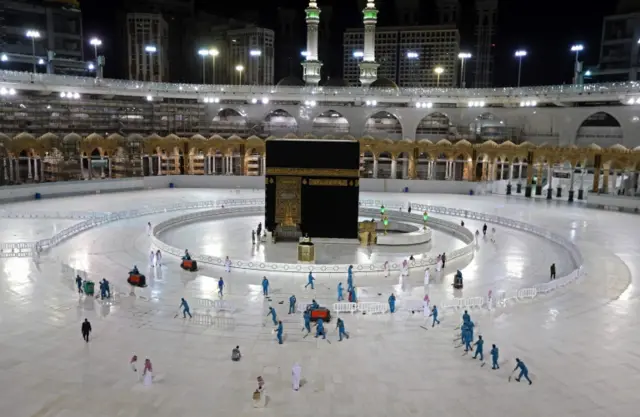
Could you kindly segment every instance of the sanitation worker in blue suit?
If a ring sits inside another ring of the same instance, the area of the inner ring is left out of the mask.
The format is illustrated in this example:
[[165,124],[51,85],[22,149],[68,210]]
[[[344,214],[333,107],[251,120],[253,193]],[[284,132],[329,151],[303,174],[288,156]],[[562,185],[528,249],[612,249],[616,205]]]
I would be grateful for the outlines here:
[[349,335],[345,330],[345,328],[344,323],[342,319],[338,318],[337,323],[337,328],[339,332],[339,341],[342,341],[343,337],[343,336],[349,339]]
[[263,277],[262,284],[263,294],[264,296],[268,296],[269,286],[269,282],[267,278],[265,277]]
[[520,373],[519,375],[515,380],[519,382],[522,377],[526,378],[531,386],[532,382],[529,378],[528,375],[528,369],[524,363],[518,358],[516,358],[517,365],[516,366],[513,371],[513,372],[519,368],[520,369]]
[[181,302],[180,307],[184,308],[183,309],[183,317],[186,318],[187,313],[190,317],[190,318],[192,317],[189,306],[187,302],[184,298],[181,298]]
[[295,309],[296,299],[295,295],[292,295],[289,299],[289,310],[288,314],[293,314],[295,313]]
[[394,294],[391,294],[388,300],[389,305],[390,313],[394,313],[395,311],[395,304],[396,298]]
[[348,278],[347,282],[348,286],[348,291],[351,291],[353,288],[353,276],[351,267],[350,266],[348,273]]
[[484,359],[483,354],[483,350],[484,340],[483,340],[481,335],[479,335],[479,337],[477,341],[476,341],[474,345],[476,346],[475,355],[474,353],[473,359],[476,359],[478,355],[480,356],[480,360],[483,361]]
[[283,344],[282,338],[283,332],[283,326],[282,321],[280,321],[278,322],[277,333],[278,344]]
[[310,272],[308,276],[308,282],[305,286],[306,289],[309,286],[311,286],[311,289],[314,290],[314,282],[313,282],[315,279],[312,274],[312,272]]
[[318,319],[316,323],[316,333],[315,337],[317,338],[318,336],[322,335],[323,339],[326,339],[325,331],[324,328],[323,321],[322,319]]
[[467,352],[472,349],[471,344],[472,338],[470,330],[469,323],[465,323],[462,327],[462,342],[465,346],[465,352]]
[[473,321],[469,320],[469,322],[467,323],[469,334],[469,341],[472,342],[473,342],[474,336],[474,329],[475,325]]
[[309,334],[311,330],[310,326],[311,320],[310,310],[306,310],[303,315],[304,321],[304,327],[307,331]]
[[493,344],[490,352],[492,359],[492,369],[494,370],[499,369],[498,361],[499,357],[499,350],[495,344]]
[[466,309],[462,317],[463,321],[463,323],[466,323],[470,321],[470,315],[469,315],[467,310]]
[[437,317],[438,317],[438,313],[437,306],[434,305],[431,313],[429,316],[431,317],[432,316],[433,318],[432,327],[434,327],[436,323],[440,324],[440,322]]
[[341,282],[338,285],[337,290],[338,302],[342,301],[344,300],[343,293],[343,286]]
[[269,307],[269,311],[267,315],[267,316],[271,315],[274,326],[278,324],[278,321],[276,319],[276,311],[273,307]]

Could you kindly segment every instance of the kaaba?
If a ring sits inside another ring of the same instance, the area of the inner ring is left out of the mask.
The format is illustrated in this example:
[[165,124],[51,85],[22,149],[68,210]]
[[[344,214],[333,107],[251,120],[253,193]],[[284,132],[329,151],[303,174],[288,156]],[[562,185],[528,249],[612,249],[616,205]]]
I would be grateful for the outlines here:
[[296,239],[302,236],[313,238],[358,239],[358,216],[360,151],[358,142],[341,140],[267,139],[266,144],[265,211],[265,227],[275,235],[277,240]]

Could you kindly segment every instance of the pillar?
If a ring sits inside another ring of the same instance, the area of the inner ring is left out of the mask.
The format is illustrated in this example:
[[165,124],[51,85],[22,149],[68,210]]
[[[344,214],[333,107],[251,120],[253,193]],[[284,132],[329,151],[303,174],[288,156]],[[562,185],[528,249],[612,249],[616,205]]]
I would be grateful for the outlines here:
[[391,171],[390,178],[392,179],[396,179],[397,161],[397,157],[393,156],[392,158],[391,165]]
[[548,168],[548,172],[547,174],[548,178],[548,182],[547,199],[552,199],[553,187],[552,188],[553,182],[553,168],[551,163],[550,160],[547,164]]
[[542,187],[543,167],[543,163],[539,162],[538,166],[537,175],[538,178],[536,190],[536,195],[541,195],[542,193]]
[[39,174],[38,170],[37,159],[35,158],[31,158],[31,159],[33,162],[34,177],[34,181],[39,181]]
[[103,178],[104,178],[104,164],[103,166],[104,156],[102,155],[100,156],[101,166],[101,172],[100,177]]
[[518,167],[518,177],[519,183],[522,178],[522,172],[523,162],[519,162]]
[[374,154],[373,167],[373,178],[377,178],[378,176],[378,161],[376,156]]
[[510,163],[509,168],[509,173],[508,182],[510,185],[513,177],[514,167],[513,163]]
[[600,176],[602,164],[602,156],[600,155],[596,155],[594,159],[594,175],[593,179],[592,192],[596,193],[599,192],[599,186]]
[[262,167],[261,175],[266,175],[266,155],[262,155],[261,159],[261,163]]
[[40,159],[40,173],[41,173],[40,177],[41,181],[43,181],[45,180],[44,169],[45,163],[44,159]]
[[228,159],[229,167],[229,171],[230,175],[234,175],[234,166],[233,161],[234,163],[234,159],[233,155],[230,155]]
[[603,183],[603,193],[608,193],[609,185],[609,168],[608,166],[604,168]]
[[574,185],[574,176],[575,178],[574,171],[574,166],[573,164],[571,165],[570,180],[569,196],[568,200],[569,202],[573,202],[574,200],[574,193],[573,189]]
[[28,173],[27,179],[32,179],[32,168],[31,163],[32,159],[31,157],[27,157]]
[[107,161],[108,163],[108,178],[112,178],[112,161],[110,156]]
[[161,176],[162,174],[162,155],[160,154],[158,154],[158,176]]
[[451,161],[449,161],[449,179],[450,181],[454,181],[455,179],[455,166],[456,162],[453,160]]

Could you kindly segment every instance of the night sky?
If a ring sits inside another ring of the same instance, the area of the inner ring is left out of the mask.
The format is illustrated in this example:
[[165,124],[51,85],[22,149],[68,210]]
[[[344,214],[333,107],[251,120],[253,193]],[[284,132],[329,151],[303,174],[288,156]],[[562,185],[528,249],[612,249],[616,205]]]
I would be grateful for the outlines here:
[[[522,85],[537,85],[571,83],[573,55],[569,51],[571,44],[579,42],[585,45],[583,55],[586,66],[596,65],[598,61],[603,17],[615,11],[616,1],[552,0],[501,0],[498,18],[498,32],[495,42],[496,66],[494,77],[494,86],[506,86],[515,85],[517,77],[517,61],[513,56],[514,51],[521,48],[526,49],[529,54],[523,62]],[[125,55],[117,50],[125,45],[113,45],[109,40],[118,38],[114,35],[118,29],[116,12],[125,4],[125,0],[100,1],[96,0],[82,0],[85,36],[99,36],[103,39],[107,61],[107,77],[124,77],[116,71],[123,65],[109,65]],[[250,12],[259,20],[255,23],[277,30],[276,7],[285,7],[304,10],[309,0],[255,0],[227,2],[201,0],[198,5],[203,11],[221,16],[241,18]],[[341,63],[342,49],[341,34],[345,27],[362,26],[361,13],[358,9],[357,0],[318,0],[319,6],[333,5],[333,40],[335,44],[332,68],[326,68],[332,77],[340,77],[342,72]],[[461,35],[462,49],[474,52],[475,39],[473,34],[474,20],[473,0],[461,0],[462,8]],[[436,23],[435,0],[422,0],[425,4],[420,14],[420,23],[429,24]],[[392,25],[396,23],[393,8],[393,0],[384,0],[378,25]]]

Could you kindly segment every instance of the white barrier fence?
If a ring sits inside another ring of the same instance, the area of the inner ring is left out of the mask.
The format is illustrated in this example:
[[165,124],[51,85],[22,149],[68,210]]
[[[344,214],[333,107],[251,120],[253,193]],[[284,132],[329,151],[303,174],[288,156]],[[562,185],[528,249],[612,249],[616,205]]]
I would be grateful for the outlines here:
[[[219,208],[187,214],[170,219],[155,225],[152,232],[153,245],[165,253],[180,257],[184,254],[184,249],[174,247],[160,240],[157,236],[161,232],[181,224],[188,223],[214,217],[231,215],[235,216],[263,214],[263,206],[253,206],[226,208]],[[346,273],[351,264],[335,264],[309,265],[240,260],[231,260],[233,268],[274,272],[291,273],[313,272],[315,274]],[[447,254],[449,261],[472,255],[474,251],[474,236],[468,229],[449,221],[431,217],[429,221],[429,226],[452,234],[463,241],[466,245]],[[437,264],[437,257],[426,252],[425,254],[414,254],[415,260],[409,262],[409,268],[423,268]],[[390,219],[422,224],[422,215],[390,211],[386,211]],[[225,263],[225,258],[205,255],[191,254],[191,257],[199,263],[223,267]],[[354,272],[382,272],[386,269],[384,263],[373,263],[369,264],[353,264]],[[365,217],[373,217],[378,214],[375,209],[361,207],[360,214]],[[402,265],[398,262],[392,262],[388,265],[389,271],[401,271]]]
[[389,311],[389,307],[387,303],[377,302],[361,302],[357,303],[343,302],[333,303],[332,309],[336,314],[345,313],[351,313],[360,312],[372,314],[380,314],[385,313]]
[[195,307],[194,311],[202,314],[203,312],[209,316],[212,312],[234,312],[235,308],[234,304],[230,301],[226,300],[214,300],[202,298],[195,298]]

